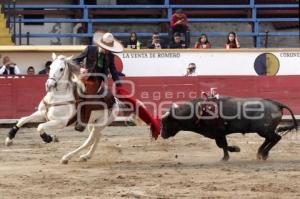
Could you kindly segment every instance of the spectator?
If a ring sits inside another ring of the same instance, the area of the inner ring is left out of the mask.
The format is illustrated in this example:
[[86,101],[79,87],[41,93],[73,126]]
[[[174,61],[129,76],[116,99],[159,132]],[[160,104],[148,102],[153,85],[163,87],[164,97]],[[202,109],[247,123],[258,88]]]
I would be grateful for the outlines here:
[[186,74],[183,76],[196,76],[197,75],[196,72],[196,64],[194,63],[190,63],[187,68]]
[[15,63],[11,62],[10,58],[7,56],[6,55],[3,59],[3,64],[0,69],[0,75],[17,75],[21,73],[20,70]]
[[173,38],[174,41],[171,41],[169,45],[169,48],[173,49],[186,48],[187,48],[187,46],[185,42],[181,39],[181,37],[180,33],[176,32],[175,31]]
[[33,66],[29,66],[27,69],[27,75],[35,75],[35,70]]
[[163,40],[159,38],[159,33],[155,32],[152,35],[152,40],[149,41],[147,47],[147,48],[152,49],[160,49],[165,48],[165,44]]
[[236,48],[240,48],[240,44],[238,40],[237,36],[235,32],[231,32],[228,34],[227,43],[225,44],[225,48],[227,49]]
[[137,35],[135,32],[132,32],[130,35],[129,40],[127,46],[127,48],[135,49],[139,49],[141,48],[141,44],[139,40],[138,42]]
[[190,41],[188,26],[188,21],[187,16],[183,13],[182,9],[178,9],[172,16],[171,18],[170,25],[171,30],[170,31],[170,36],[169,34],[170,39],[172,38],[174,33],[176,32],[183,33],[185,36],[185,41],[188,45]]
[[198,40],[195,44],[194,48],[198,48],[202,49],[211,48],[211,45],[207,38],[207,35],[205,34],[201,34]]
[[40,73],[38,73],[39,75],[43,74],[47,74],[48,75],[50,70],[50,66],[52,63],[52,61],[47,61],[45,64],[45,69],[44,69],[38,72]]

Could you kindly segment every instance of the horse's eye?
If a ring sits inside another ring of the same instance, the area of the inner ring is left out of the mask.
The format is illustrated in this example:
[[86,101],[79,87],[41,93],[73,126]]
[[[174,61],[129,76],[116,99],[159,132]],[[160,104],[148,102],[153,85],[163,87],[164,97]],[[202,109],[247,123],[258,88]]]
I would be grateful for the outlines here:
[[60,71],[61,73],[63,70],[63,68],[61,68]]

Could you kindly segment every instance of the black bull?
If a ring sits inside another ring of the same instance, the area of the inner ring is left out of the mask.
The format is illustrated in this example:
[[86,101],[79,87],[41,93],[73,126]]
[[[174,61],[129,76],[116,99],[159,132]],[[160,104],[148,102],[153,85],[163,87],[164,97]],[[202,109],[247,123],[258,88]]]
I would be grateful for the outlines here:
[[[293,113],[289,107],[278,102],[272,100],[256,98],[221,97],[220,99],[213,98],[205,99],[199,98],[179,106],[175,104],[173,104],[169,111],[162,117],[161,137],[165,139],[176,135],[180,130],[191,131],[201,134],[204,136],[215,140],[218,147],[223,149],[224,153],[223,160],[229,160],[229,152],[239,152],[240,148],[236,146],[230,146],[227,144],[226,135],[234,133],[251,133],[255,132],[260,136],[265,138],[265,140],[258,150],[256,158],[266,160],[272,147],[278,143],[281,138],[280,132],[287,132],[297,128],[297,123]],[[276,126],[282,121],[283,109],[287,109],[290,113],[293,120],[293,124],[279,127]]]

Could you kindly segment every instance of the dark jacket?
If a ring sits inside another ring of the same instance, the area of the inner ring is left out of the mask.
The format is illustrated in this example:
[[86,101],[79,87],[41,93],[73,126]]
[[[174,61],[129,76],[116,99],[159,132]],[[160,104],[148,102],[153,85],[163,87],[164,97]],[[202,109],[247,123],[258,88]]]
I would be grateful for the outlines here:
[[[104,67],[102,68],[97,67],[98,57],[98,47],[93,45],[90,45],[86,47],[86,48],[82,53],[73,59],[74,62],[79,65],[86,57],[86,67],[89,73],[99,73],[104,74],[106,77],[110,71],[113,81],[117,81],[119,80],[119,76],[114,63],[114,54],[110,52],[109,53],[105,55],[104,62]],[[95,78],[99,80],[103,80],[103,78],[99,77]],[[96,77],[90,77],[90,78],[94,78]],[[121,85],[120,83],[116,85]]]
[[[147,48],[150,49],[155,49],[155,45],[153,43],[152,45],[152,40],[149,40],[147,44]],[[162,40],[161,39],[159,43],[162,49],[166,48],[165,42]]]
[[188,46],[185,42],[181,40],[180,43],[175,43],[174,41],[170,42],[169,47],[169,48],[174,49],[188,48]]
[[[3,75],[9,75],[7,74],[12,75],[16,75],[15,68],[13,67],[8,67],[8,69],[6,68],[3,73]],[[0,67],[1,68],[6,66],[4,66]]]
[[40,75],[45,74],[49,74],[49,70],[48,69],[44,69],[40,71],[39,72],[38,74]]

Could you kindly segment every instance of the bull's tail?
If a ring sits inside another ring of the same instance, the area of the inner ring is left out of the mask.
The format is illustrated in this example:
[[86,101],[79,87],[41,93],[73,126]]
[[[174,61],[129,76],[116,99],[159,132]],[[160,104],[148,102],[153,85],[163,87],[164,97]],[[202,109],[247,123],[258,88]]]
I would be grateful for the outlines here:
[[279,132],[290,131],[294,129],[297,130],[298,128],[298,124],[294,115],[291,109],[287,106],[281,103],[271,100],[267,99],[270,101],[271,101],[276,104],[282,109],[286,109],[290,112],[293,122],[293,124],[291,125],[282,126],[277,128],[277,132]]

